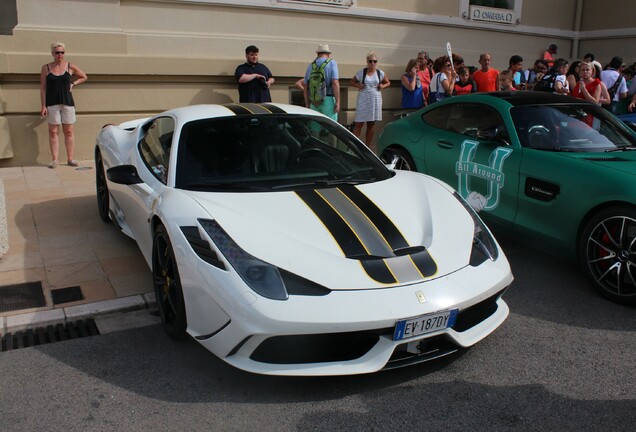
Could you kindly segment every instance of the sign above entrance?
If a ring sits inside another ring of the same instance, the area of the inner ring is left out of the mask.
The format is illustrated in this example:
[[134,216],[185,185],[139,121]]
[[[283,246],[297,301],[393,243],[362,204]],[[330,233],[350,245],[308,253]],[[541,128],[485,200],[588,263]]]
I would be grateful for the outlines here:
[[491,22],[503,24],[517,24],[517,18],[515,10],[510,9],[494,8],[471,5],[469,9],[469,20]]

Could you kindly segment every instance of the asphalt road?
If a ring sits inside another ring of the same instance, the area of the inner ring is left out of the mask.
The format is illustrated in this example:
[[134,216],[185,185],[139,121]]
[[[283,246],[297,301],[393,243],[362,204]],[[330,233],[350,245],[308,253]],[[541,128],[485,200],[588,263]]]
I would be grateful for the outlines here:
[[633,431],[636,408],[636,309],[614,304],[597,296],[573,265],[542,255],[511,242],[503,242],[517,280],[505,296],[513,312],[505,324],[488,338],[466,352],[437,361],[372,375],[325,378],[285,378],[250,375],[226,365],[192,341],[178,343],[170,340],[158,325],[36,347],[0,353],[0,429],[4,431],[84,431],[88,430],[163,431],[199,430],[218,431],[474,431]]

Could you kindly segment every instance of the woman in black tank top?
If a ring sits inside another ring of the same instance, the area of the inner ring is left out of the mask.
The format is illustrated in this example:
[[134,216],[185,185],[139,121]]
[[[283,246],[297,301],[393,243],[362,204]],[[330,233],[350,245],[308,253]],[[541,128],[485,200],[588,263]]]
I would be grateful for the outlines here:
[[59,144],[59,128],[61,123],[64,135],[67,154],[67,163],[71,166],[77,166],[78,162],[73,159],[74,145],[74,135],[73,126],[75,119],[74,101],[72,95],[73,88],[87,80],[87,75],[76,66],[64,60],[65,48],[64,44],[60,42],[51,44],[51,51],[54,61],[43,65],[41,71],[41,118],[47,118],[49,130],[49,143],[53,161],[48,168],[56,168],[59,164],[58,160]]

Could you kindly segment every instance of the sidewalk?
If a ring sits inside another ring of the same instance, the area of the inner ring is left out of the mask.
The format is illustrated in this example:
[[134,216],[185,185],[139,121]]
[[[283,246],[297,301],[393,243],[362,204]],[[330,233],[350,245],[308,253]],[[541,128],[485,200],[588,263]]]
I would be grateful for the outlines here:
[[[54,169],[43,166],[0,168],[0,195],[4,191],[4,200],[0,197],[0,258],[0,335],[9,332],[71,321],[108,312],[149,308],[154,302],[151,272],[133,240],[99,218],[95,194],[95,173],[93,161],[81,161],[79,169],[64,165]],[[29,308],[18,308],[21,304],[36,305]],[[35,303],[31,303],[30,294],[34,294]]]

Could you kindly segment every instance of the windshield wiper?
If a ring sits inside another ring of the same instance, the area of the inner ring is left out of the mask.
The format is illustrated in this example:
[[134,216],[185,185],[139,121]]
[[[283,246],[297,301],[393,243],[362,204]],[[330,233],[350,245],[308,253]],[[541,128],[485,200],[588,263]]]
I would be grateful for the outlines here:
[[629,151],[636,150],[636,147],[632,146],[620,145],[622,146],[617,146],[617,147],[612,149],[608,149],[604,150],[604,152],[608,152],[625,151]]
[[358,184],[371,182],[376,179],[370,178],[363,178],[345,177],[341,178],[332,180],[325,180],[318,183],[323,183],[328,186],[344,184]]
[[287,189],[294,189],[300,187],[329,187],[337,185],[348,184],[354,184],[367,183],[375,180],[366,178],[368,179],[348,178],[347,177],[343,178],[330,180],[326,179],[318,179],[311,181],[295,183],[283,184],[272,186],[270,190]]

